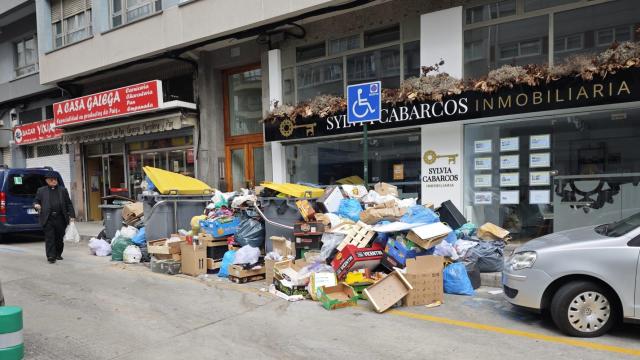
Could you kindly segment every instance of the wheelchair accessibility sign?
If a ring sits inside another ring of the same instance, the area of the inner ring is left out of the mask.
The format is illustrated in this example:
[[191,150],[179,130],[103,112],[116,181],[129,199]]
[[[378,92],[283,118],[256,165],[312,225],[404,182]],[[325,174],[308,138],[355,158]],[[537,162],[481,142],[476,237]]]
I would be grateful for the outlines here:
[[350,123],[355,123],[375,121],[379,121],[381,118],[381,82],[379,81],[374,82],[351,85],[347,87],[347,103],[348,107],[347,116],[347,121]]

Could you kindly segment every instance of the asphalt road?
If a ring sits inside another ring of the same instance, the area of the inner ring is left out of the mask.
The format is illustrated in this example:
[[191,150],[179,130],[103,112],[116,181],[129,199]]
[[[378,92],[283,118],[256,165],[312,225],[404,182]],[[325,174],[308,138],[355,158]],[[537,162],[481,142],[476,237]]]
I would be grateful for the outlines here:
[[8,303],[24,307],[26,359],[158,360],[171,359],[291,359],[308,358],[317,359],[355,357],[366,359],[489,359],[494,358],[515,359],[610,359],[640,356],[640,332],[636,326],[624,325],[609,335],[597,339],[579,340],[562,336],[549,321],[537,315],[515,310],[498,295],[491,295],[483,288],[475,297],[447,296],[442,306],[430,309],[422,307],[401,308],[382,314],[374,313],[363,300],[358,307],[328,311],[312,301],[288,303],[260,290],[265,283],[237,285],[213,276],[204,279],[154,274],[142,265],[125,265],[89,255],[85,244],[66,246],[65,260],[52,265],[46,263],[43,242],[33,238],[12,238],[0,243],[0,279]]

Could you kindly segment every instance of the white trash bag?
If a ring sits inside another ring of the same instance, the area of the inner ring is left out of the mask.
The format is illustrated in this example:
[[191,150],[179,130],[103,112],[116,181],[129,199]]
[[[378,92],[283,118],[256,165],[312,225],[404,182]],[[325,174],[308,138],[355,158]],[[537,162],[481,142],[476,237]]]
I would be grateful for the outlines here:
[[77,243],[79,243],[80,239],[80,236],[78,232],[74,222],[72,222],[74,221],[70,222],[65,231],[64,239],[63,237],[64,242]]
[[135,237],[138,232],[138,229],[132,226],[123,226],[120,231],[120,235],[127,238],[132,239]]
[[141,251],[138,246],[132,245],[130,245],[124,250],[123,255],[123,259],[124,263],[131,264],[133,264],[140,263],[142,255]]
[[91,238],[89,242],[89,248],[92,255],[101,256],[107,256],[111,255],[112,249],[111,250],[111,245],[106,241],[102,239],[92,238]]

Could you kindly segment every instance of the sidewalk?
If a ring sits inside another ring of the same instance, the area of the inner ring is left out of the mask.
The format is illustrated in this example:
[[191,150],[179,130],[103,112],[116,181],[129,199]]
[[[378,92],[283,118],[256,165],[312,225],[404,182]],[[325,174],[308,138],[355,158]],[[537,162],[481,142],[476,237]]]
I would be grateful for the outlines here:
[[80,235],[81,241],[89,241],[92,237],[96,237],[99,233],[104,227],[102,221],[94,221],[90,222],[76,222],[76,226],[78,231]]

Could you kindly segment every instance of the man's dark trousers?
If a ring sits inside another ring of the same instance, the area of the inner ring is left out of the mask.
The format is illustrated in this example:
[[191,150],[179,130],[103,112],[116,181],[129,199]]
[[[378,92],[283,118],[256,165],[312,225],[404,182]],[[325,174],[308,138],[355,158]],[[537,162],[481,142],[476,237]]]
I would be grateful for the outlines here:
[[48,259],[54,259],[61,256],[64,248],[64,244],[63,240],[66,228],[66,223],[63,214],[59,213],[52,213],[48,218],[43,228],[44,230],[46,250],[46,255]]

